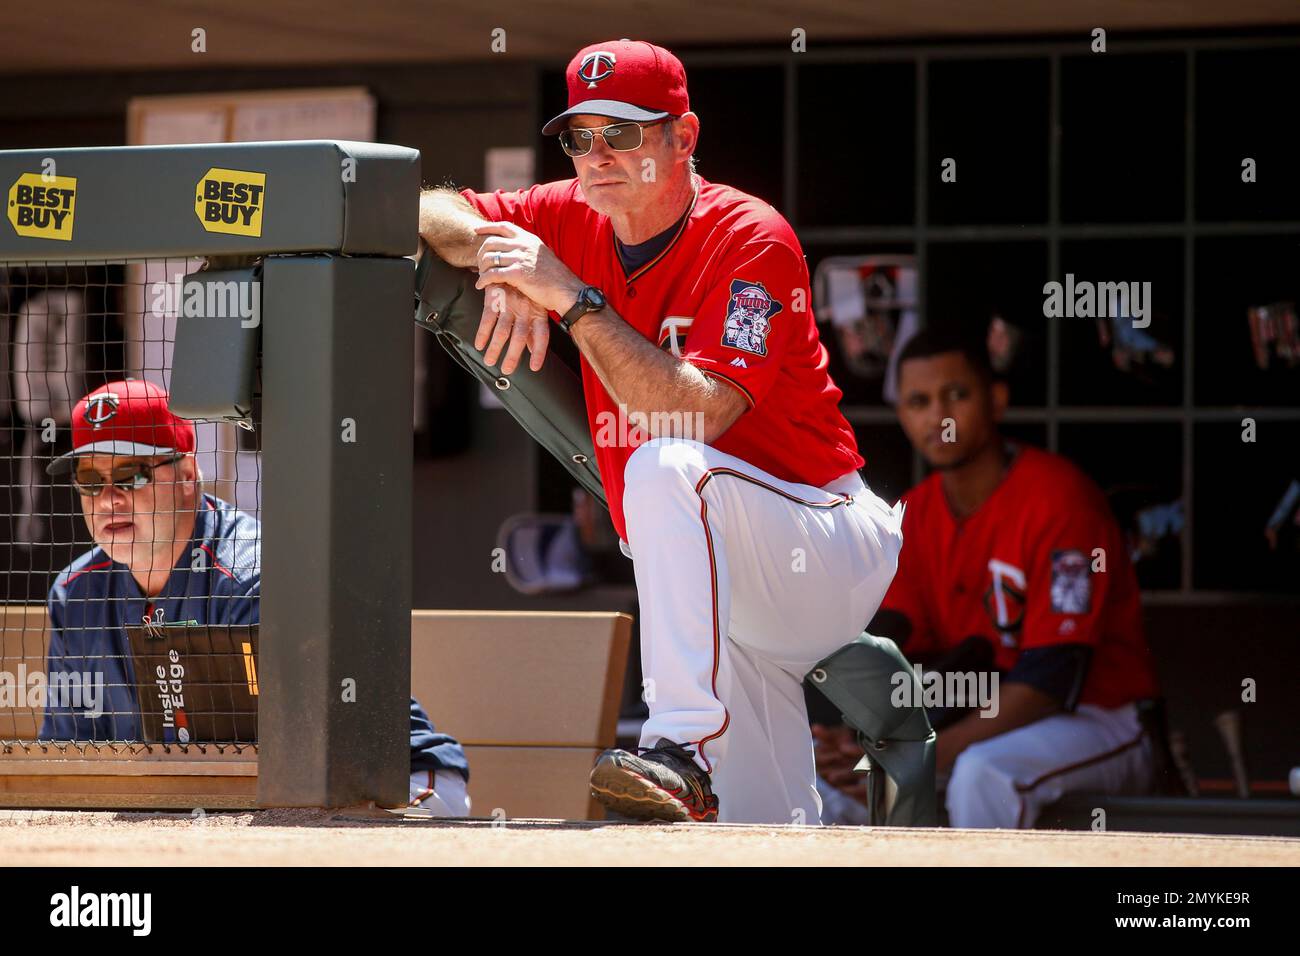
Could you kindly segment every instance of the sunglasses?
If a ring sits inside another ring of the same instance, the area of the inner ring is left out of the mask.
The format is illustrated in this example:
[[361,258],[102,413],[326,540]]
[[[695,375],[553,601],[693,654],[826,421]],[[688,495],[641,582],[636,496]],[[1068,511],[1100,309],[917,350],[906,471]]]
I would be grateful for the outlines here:
[[646,127],[659,125],[675,116],[644,125],[634,121],[618,123],[600,128],[580,128],[566,129],[558,134],[559,141],[566,154],[571,157],[579,157],[588,154],[593,147],[595,135],[600,134],[611,150],[620,151],[632,151],[641,147],[644,140],[643,131]]
[[151,483],[155,469],[181,460],[185,455],[177,455],[153,464],[142,462],[127,462],[113,468],[110,476],[106,477],[89,467],[77,469],[73,474],[72,483],[79,494],[88,497],[98,497],[109,484],[122,491],[136,491]]

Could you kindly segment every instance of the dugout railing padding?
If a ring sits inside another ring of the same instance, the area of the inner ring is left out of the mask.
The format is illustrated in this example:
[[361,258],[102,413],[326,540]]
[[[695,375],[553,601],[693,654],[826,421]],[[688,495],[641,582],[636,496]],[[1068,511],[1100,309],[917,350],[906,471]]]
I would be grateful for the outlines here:
[[380,144],[309,140],[302,142],[0,151],[0,186],[6,198],[6,223],[0,223],[0,264],[117,263],[158,259],[261,260],[262,506],[263,514],[259,747],[256,804],[262,806],[403,805],[407,798],[411,566],[412,409],[413,363],[409,325],[417,231],[420,156],[417,150]]

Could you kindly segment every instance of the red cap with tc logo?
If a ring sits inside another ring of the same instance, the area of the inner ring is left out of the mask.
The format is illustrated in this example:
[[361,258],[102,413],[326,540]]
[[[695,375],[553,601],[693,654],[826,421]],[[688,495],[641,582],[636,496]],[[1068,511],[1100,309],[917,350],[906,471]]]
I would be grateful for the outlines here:
[[579,114],[591,114],[638,122],[652,122],[671,116],[680,116],[690,110],[685,70],[679,59],[666,49],[647,42],[623,39],[590,45],[579,51],[566,68],[569,97],[569,108],[546,123],[542,130],[543,135],[556,135],[566,128],[568,117]]
[[142,457],[187,453],[195,450],[195,431],[192,423],[176,416],[169,410],[167,391],[147,380],[126,380],[109,383],[96,389],[77,402],[72,414],[73,450],[53,461],[46,469],[52,475],[69,471],[77,456],[95,454]]

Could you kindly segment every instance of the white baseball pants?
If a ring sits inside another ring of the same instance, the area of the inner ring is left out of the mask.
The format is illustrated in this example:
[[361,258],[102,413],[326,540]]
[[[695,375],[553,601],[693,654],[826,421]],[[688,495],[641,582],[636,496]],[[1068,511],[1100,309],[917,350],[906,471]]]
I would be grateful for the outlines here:
[[410,775],[410,801],[412,806],[434,811],[437,816],[452,817],[465,817],[470,814],[471,800],[468,794],[466,781],[457,770],[448,769],[413,771]]
[[699,765],[709,771],[719,802],[719,822],[820,823],[812,745],[801,680],[819,661],[857,637],[876,611],[895,573],[901,541],[902,506],[886,506],[853,471],[820,488],[782,480],[742,460],[695,441],[668,438],[638,446],[626,464],[624,510],[640,605],[642,667],[650,716],[642,728],[641,746],[654,747],[662,737],[691,748]]
[[957,758],[947,787],[946,802],[951,827],[1016,829],[1032,827],[1042,809],[1070,792],[1100,792],[1114,795],[1146,793],[1151,781],[1152,759],[1150,739],[1144,733],[1134,704],[1112,709],[1082,704],[1071,714],[1058,714],[969,746]]

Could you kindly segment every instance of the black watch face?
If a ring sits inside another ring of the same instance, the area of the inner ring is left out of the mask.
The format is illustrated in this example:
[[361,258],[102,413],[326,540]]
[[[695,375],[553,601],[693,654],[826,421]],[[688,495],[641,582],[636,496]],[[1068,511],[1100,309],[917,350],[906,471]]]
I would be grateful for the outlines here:
[[584,290],[584,297],[586,301],[588,311],[593,311],[601,309],[605,307],[606,301],[605,297],[601,291],[593,287]]

